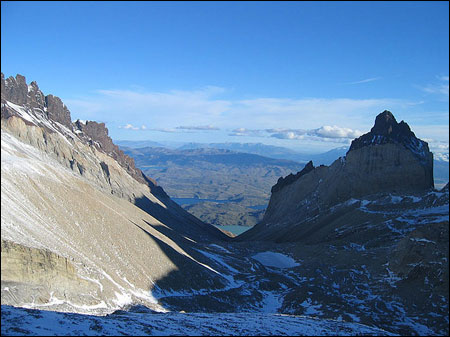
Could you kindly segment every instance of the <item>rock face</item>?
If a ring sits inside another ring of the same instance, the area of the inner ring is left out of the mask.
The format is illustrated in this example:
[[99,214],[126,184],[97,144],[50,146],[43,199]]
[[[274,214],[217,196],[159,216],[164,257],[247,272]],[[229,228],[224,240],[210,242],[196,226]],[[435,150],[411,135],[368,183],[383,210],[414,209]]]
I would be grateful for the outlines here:
[[301,171],[294,175],[292,173],[285,177],[285,178],[281,177],[278,179],[277,184],[276,184],[272,187],[271,192],[274,193],[281,190],[284,187],[290,184],[291,184],[297,180],[301,177],[310,172],[314,169],[313,161],[309,161]]
[[[70,111],[63,103],[60,98],[52,95],[44,96],[40,90],[36,82],[31,82],[28,86],[24,76],[18,74],[16,78],[12,77],[5,79],[3,72],[1,75],[1,93],[2,103],[6,103],[3,101],[8,101],[17,105],[39,110],[46,115],[46,117],[71,129]],[[9,114],[14,115],[14,112],[10,109],[6,108],[2,110],[2,118],[4,113],[6,118]]]
[[[137,182],[146,186],[153,195],[165,200],[176,211],[169,213],[179,220],[180,214],[184,218],[196,223],[196,227],[202,227],[202,231],[222,237],[222,233],[211,226],[206,225],[185,211],[171,200],[161,187],[157,186],[156,181],[144,175],[141,170],[137,169],[133,159],[125,154],[112,142],[105,124],[92,121],[83,122],[78,120],[72,124],[70,112],[59,97],[51,95],[46,96],[40,91],[36,81],[27,86],[25,76],[19,75],[5,79],[2,72],[1,77],[1,107],[2,127],[26,142],[56,156],[63,164],[113,194],[129,200],[147,211],[161,212],[159,208],[155,208],[149,198],[140,196],[131,188],[123,184],[123,171],[111,169],[118,164]],[[97,165],[92,165],[92,161],[85,158],[86,150],[77,150],[75,144],[89,147],[88,152],[94,152],[96,159],[105,155],[107,159],[98,161]],[[112,164],[106,163],[112,159]],[[120,173],[118,177],[113,173]]]
[[272,189],[272,195],[266,212],[262,222],[239,237],[243,239],[272,239],[276,232],[275,228],[280,228],[295,224],[305,218],[316,216],[332,206],[350,199],[378,193],[417,193],[432,189],[434,185],[433,180],[433,154],[429,151],[427,143],[417,138],[405,122],[397,122],[391,112],[385,111],[376,117],[375,125],[370,132],[354,140],[346,156],[338,159],[331,166],[322,166],[314,168],[312,162],[308,163],[303,170],[294,175],[280,179]]
[[[93,121],[88,121],[82,122],[78,120],[74,122],[74,128],[79,137],[83,139],[91,145],[96,146],[113,158],[123,167],[124,167],[133,178],[142,183],[147,183],[146,178],[140,170],[135,167],[134,159],[124,154],[124,152],[120,150],[118,146],[114,144],[108,134],[108,130],[104,123],[100,123]],[[153,179],[149,178],[152,184],[151,187],[156,188],[156,183]]]
[[85,279],[80,278],[77,274],[76,268],[69,259],[58,255],[48,250],[28,247],[9,241],[1,240],[1,260],[2,288],[6,287],[12,291],[2,292],[2,303],[15,302],[14,299],[20,298],[18,305],[34,302],[39,303],[47,303],[51,301],[51,297],[58,298],[72,298],[77,297],[79,302],[85,302],[86,305],[92,304],[92,299],[87,296],[83,298],[82,294],[86,294],[95,290],[95,285]]
[[[434,187],[433,178],[433,156],[428,147],[427,143],[417,138],[405,121],[398,123],[392,113],[386,110],[376,117],[375,125],[370,132],[354,140],[351,145],[349,152],[356,151],[363,148],[373,148],[372,145],[396,144],[410,151],[418,160],[424,170],[424,177],[417,182],[411,181],[406,188],[411,188],[417,183],[416,187],[419,189],[425,188],[430,188]],[[399,165],[403,164],[398,158],[393,158],[394,164]],[[376,157],[377,160],[381,159]]]
[[[345,157],[340,158],[329,166],[313,167],[312,162],[297,174],[280,180],[273,188],[269,205],[262,221],[235,239],[247,245],[256,245],[274,243],[278,246],[289,247],[293,256],[302,261],[299,273],[303,276],[303,282],[283,298],[283,311],[303,315],[314,305],[334,313],[353,313],[361,323],[372,324],[382,315],[390,327],[385,326],[389,331],[396,325],[396,333],[407,335],[406,322],[412,317],[420,317],[416,322],[446,334],[448,330],[449,220],[448,185],[439,191],[433,189],[432,156],[426,143],[416,138],[405,121],[398,123],[390,112],[385,111],[376,117],[375,125],[370,132],[354,140]],[[422,335],[433,334],[413,328],[412,334]]]
[[45,98],[45,102],[47,110],[47,114],[48,118],[52,120],[60,123],[67,127],[71,128],[71,122],[70,113],[66,106],[63,103],[60,98],[52,95],[47,95]]
[[[70,112],[60,98],[52,95],[45,96],[34,81],[27,85],[24,76],[18,74],[16,78],[12,77],[5,79],[3,72],[1,75],[1,85],[2,119],[6,119],[12,116],[17,116],[23,118],[25,123],[37,125],[42,127],[51,133],[57,131],[59,124],[51,125],[50,121],[58,123],[66,127],[69,131],[77,134],[77,138],[85,143],[95,147],[115,159],[120,165],[126,169],[131,176],[142,183],[146,183],[147,179],[151,181],[154,186],[156,182],[143,176],[142,172],[135,168],[133,159],[127,156],[114,144],[108,135],[108,131],[104,123],[99,123],[92,121],[83,122],[77,121],[72,124]],[[75,138],[73,134],[69,137]]]

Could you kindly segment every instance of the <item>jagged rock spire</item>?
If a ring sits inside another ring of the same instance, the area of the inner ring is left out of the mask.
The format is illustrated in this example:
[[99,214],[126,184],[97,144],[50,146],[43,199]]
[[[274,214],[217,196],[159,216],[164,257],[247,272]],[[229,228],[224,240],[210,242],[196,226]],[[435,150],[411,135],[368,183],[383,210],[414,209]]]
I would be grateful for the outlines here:
[[302,170],[298,172],[294,175],[292,173],[285,177],[285,178],[281,177],[278,179],[277,184],[274,185],[271,190],[272,193],[276,192],[280,190],[285,186],[291,184],[306,174],[314,170],[314,166],[312,161],[309,161]]
[[380,145],[388,143],[395,143],[400,144],[409,150],[423,163],[428,163],[428,159],[430,152],[427,143],[417,138],[410,128],[408,124],[402,121],[399,124],[396,120],[393,114],[389,111],[385,110],[376,117],[374,126],[372,127],[371,131],[352,141],[350,148],[348,152],[368,146],[376,145]]
[[387,135],[391,134],[393,130],[397,125],[398,124],[394,116],[390,111],[386,110],[385,110],[376,117],[375,124],[372,128],[371,131],[372,133],[380,135]]

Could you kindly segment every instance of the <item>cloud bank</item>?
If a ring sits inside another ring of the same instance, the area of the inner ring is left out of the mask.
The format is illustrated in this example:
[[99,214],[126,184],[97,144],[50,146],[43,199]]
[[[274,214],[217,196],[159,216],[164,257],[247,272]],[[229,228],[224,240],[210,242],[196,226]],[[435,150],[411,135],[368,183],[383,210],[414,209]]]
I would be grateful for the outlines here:
[[326,125],[319,128],[313,129],[286,129],[282,128],[262,129],[254,129],[238,128],[233,130],[229,135],[232,136],[265,137],[269,137],[287,140],[306,140],[329,141],[342,142],[346,143],[353,139],[362,135],[363,133],[358,130],[354,130],[347,128],[343,128],[335,125],[330,127]]
[[[113,138],[120,134],[120,139],[127,139],[126,132],[143,131],[149,133],[148,139],[152,138],[150,132],[158,132],[168,136],[182,133],[186,136],[203,133],[206,140],[214,131],[214,137],[248,137],[286,141],[313,141],[343,143],[347,142],[370,130],[377,114],[387,109],[393,112],[399,120],[411,121],[411,109],[422,109],[417,102],[392,98],[367,98],[363,99],[351,98],[276,98],[272,97],[230,98],[231,93],[222,87],[208,86],[190,91],[175,90],[164,92],[148,92],[140,90],[98,90],[90,96],[76,99],[64,99],[72,114],[78,118],[92,120],[101,120],[106,123]],[[437,79],[442,87],[429,87],[426,91],[430,93],[448,93],[448,76],[443,76]],[[416,119],[420,123],[413,126],[426,125],[429,119],[421,112]],[[422,136],[432,138],[436,131],[432,131],[433,124]],[[448,112],[438,112],[438,118],[448,120]],[[448,135],[448,123],[445,124],[444,130]],[[379,78],[370,78],[362,81],[374,80]]]
[[439,76],[437,77],[438,81],[432,84],[430,84],[422,88],[422,90],[429,94],[439,95],[442,98],[448,101],[449,97],[449,77],[448,75],[446,76]]

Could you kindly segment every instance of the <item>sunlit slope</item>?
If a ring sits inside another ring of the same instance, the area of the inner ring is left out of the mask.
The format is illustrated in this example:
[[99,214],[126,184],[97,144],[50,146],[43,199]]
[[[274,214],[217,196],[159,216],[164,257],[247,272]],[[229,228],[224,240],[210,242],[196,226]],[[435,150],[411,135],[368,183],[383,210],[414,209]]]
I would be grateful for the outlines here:
[[[180,246],[161,232],[174,232],[169,227],[123,198],[105,192],[63,165],[53,156],[23,142],[2,129],[1,172],[1,238],[24,246],[50,251],[69,260],[75,268],[79,286],[75,281],[69,290],[45,278],[30,284],[22,283],[20,273],[5,274],[2,265],[2,304],[37,306],[73,306],[72,310],[78,311],[114,308],[132,301],[140,301],[149,305],[156,302],[150,293],[152,289],[159,286],[177,289],[195,289],[221,287],[221,279],[212,271],[192,257]],[[140,193],[164,211],[167,207],[136,182],[134,187],[136,195]],[[170,277],[171,271],[185,269],[183,281]],[[172,233],[182,245],[195,244],[179,235]],[[39,287],[39,296],[34,296],[33,287]],[[104,155],[104,159],[113,167],[112,159]],[[2,264],[7,255],[2,249]],[[53,268],[50,262],[41,268]],[[28,258],[32,260],[35,253],[30,253]],[[128,181],[133,186],[133,178]]]

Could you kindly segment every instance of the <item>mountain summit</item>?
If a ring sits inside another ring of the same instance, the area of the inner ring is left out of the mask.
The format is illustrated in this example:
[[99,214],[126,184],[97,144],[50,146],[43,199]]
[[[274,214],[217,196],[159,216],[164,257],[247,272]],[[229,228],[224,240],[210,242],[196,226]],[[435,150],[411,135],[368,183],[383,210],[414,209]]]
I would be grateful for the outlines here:
[[406,123],[402,121],[398,123],[392,113],[388,111],[384,111],[377,116],[371,131],[354,140],[345,157],[341,157],[329,166],[314,167],[313,163],[309,162],[302,171],[279,179],[272,189],[272,195],[267,210],[261,223],[242,235],[241,238],[263,238],[271,240],[274,228],[285,227],[297,223],[302,219],[321,214],[324,210],[351,199],[379,193],[420,193],[431,190],[434,186],[433,177],[433,155],[429,150],[427,143],[417,138]]
[[355,150],[370,145],[380,145],[389,143],[394,144],[399,144],[410,150],[425,166],[429,164],[430,156],[431,155],[427,143],[417,138],[410,128],[408,124],[402,121],[399,124],[396,120],[393,114],[389,111],[385,110],[376,117],[375,124],[372,128],[371,131],[352,141],[349,151]]

